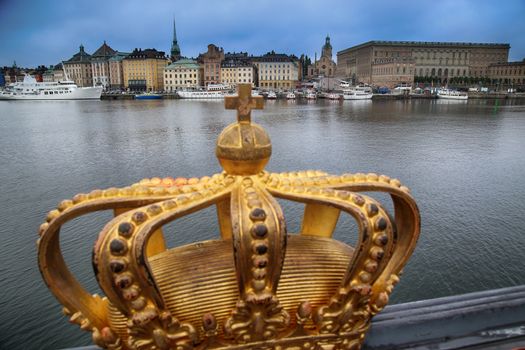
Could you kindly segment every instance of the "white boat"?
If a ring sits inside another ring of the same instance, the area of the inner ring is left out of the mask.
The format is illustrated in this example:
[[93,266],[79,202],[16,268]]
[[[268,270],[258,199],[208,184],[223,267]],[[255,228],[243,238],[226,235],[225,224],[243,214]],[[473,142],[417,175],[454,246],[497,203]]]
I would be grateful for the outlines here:
[[465,94],[455,90],[443,89],[439,89],[437,93],[438,98],[446,99],[463,100],[467,100],[469,96]]
[[269,91],[267,97],[267,99],[277,99],[277,96],[275,92],[273,91]]
[[347,89],[343,90],[343,99],[346,100],[363,100],[370,99],[374,96],[371,92],[367,92],[359,89]]
[[292,100],[296,99],[296,95],[292,92],[289,92],[286,96],[286,97],[288,100]]
[[195,90],[197,91],[177,91],[177,94],[180,98],[185,99],[223,99],[225,95],[222,91],[217,91]]
[[137,100],[141,100],[158,99],[162,99],[162,95],[161,94],[146,92],[148,93],[144,93],[135,95],[135,99]]
[[103,88],[102,86],[92,87],[86,87],[80,88],[72,81],[67,80],[56,82],[37,82],[36,79],[29,75],[25,75],[23,82],[18,82],[10,84],[6,87],[6,89],[0,92],[0,100],[77,100],[100,99]]
[[181,90],[176,92],[179,97],[185,99],[223,99],[226,93],[230,88],[228,85],[220,84],[209,84],[205,90]]
[[397,86],[392,90],[392,92],[393,94],[398,95],[407,95],[411,93],[412,92],[412,88],[411,85],[407,84],[401,84]]
[[312,91],[308,91],[305,96],[307,100],[315,100],[317,99],[317,95],[316,93]]
[[340,100],[341,96],[340,94],[336,93],[328,93],[326,97],[327,98],[330,100]]

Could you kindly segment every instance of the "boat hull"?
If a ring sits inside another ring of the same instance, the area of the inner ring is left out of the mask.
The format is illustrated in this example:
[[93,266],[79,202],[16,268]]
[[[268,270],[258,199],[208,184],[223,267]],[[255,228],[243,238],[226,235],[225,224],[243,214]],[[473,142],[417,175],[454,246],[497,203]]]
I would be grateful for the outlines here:
[[346,100],[363,100],[372,99],[373,95],[373,94],[362,94],[358,95],[343,95],[343,99]]
[[177,91],[177,94],[180,98],[185,99],[223,99],[224,97],[224,93],[216,91]]
[[135,95],[135,99],[140,100],[149,100],[158,99],[162,99],[162,96],[160,95]]
[[71,93],[55,94],[28,94],[0,93],[0,100],[99,100],[101,96],[103,88],[101,87],[88,87],[84,88],[77,88],[71,91]]
[[459,100],[468,100],[468,96],[466,95],[442,95],[438,94],[438,98],[442,99]]

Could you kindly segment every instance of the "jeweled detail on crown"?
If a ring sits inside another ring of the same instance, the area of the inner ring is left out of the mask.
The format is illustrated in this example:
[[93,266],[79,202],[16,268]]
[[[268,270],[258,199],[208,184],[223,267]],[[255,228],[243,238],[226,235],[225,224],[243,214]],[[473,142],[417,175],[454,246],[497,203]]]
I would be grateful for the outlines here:
[[[271,154],[269,138],[262,128],[251,123],[251,109],[262,109],[262,101],[251,96],[251,87],[240,85],[238,96],[226,98],[226,107],[238,109],[238,122],[218,139],[217,156],[225,171],[210,177],[194,178],[159,178],[145,179],[128,187],[97,190],[62,201],[39,228],[38,259],[42,276],[72,322],[92,333],[94,343],[106,349],[322,349],[360,349],[374,315],[384,308],[404,266],[415,248],[420,229],[419,210],[408,189],[396,179],[371,173],[344,174],[339,176],[312,170],[287,173],[269,173],[263,170]],[[60,251],[59,234],[62,225],[81,215],[102,210],[113,210],[114,217],[99,234],[94,247],[93,266],[104,297],[88,294],[68,269]],[[163,229],[168,223],[210,206],[217,208],[219,239],[167,249]],[[331,238],[341,215],[350,215],[358,224],[358,239],[354,248]],[[304,204],[301,230],[296,234],[288,234],[283,211],[276,199]],[[395,212],[394,219],[381,204],[363,192],[384,192],[391,196]]]

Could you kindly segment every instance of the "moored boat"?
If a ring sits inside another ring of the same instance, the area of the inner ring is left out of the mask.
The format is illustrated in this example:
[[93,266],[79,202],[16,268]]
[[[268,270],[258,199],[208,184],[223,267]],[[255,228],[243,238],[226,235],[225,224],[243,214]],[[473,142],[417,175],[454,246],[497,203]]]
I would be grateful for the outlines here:
[[277,96],[275,92],[273,91],[269,91],[267,97],[267,99],[277,99]]
[[0,92],[0,100],[81,100],[100,99],[103,89],[101,86],[93,87],[79,87],[72,81],[68,80],[56,82],[37,82],[35,78],[29,75],[25,75],[23,82],[18,82],[10,84],[6,87],[6,89]]
[[307,100],[316,100],[317,98],[317,94],[313,91],[307,91],[306,96],[305,96]]
[[135,99],[139,100],[154,99],[162,99],[162,95],[161,94],[151,93],[141,93],[143,94],[139,94],[135,95]]
[[468,95],[455,90],[445,89],[439,89],[437,93],[438,98],[446,99],[461,100],[466,100],[468,99]]
[[289,100],[293,100],[297,97],[296,96],[293,92],[289,92],[286,96],[287,99]]
[[374,96],[373,95],[372,93],[361,90],[355,89],[347,89],[343,90],[343,99],[346,100],[363,100],[370,99]]
[[222,84],[209,84],[206,90],[181,90],[176,92],[178,96],[183,99],[223,99],[226,93],[230,87],[226,85]]
[[326,97],[327,98],[330,100],[339,100],[341,99],[341,95],[337,93],[328,93]]

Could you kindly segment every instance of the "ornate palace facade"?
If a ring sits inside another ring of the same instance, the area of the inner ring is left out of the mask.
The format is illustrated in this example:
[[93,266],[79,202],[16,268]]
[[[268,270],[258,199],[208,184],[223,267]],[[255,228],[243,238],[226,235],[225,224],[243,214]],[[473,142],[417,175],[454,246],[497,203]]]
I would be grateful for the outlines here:
[[484,78],[489,76],[489,65],[500,62],[507,62],[510,45],[505,44],[431,42],[382,41],[371,41],[337,52],[337,76],[346,79],[352,79],[356,82],[361,82],[377,86],[393,86],[400,83],[410,83],[414,81],[414,77],[424,77],[439,82],[445,83],[452,77],[473,77]]

